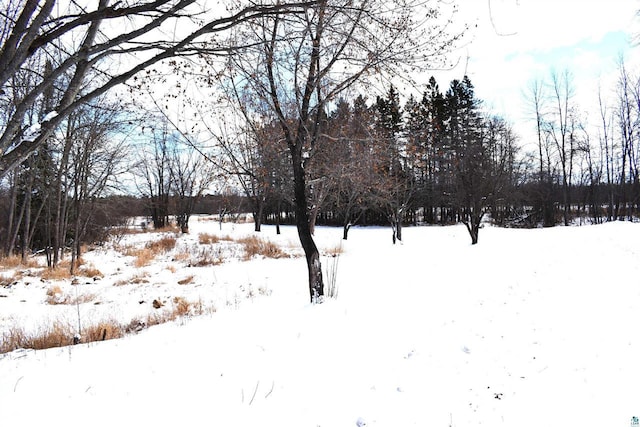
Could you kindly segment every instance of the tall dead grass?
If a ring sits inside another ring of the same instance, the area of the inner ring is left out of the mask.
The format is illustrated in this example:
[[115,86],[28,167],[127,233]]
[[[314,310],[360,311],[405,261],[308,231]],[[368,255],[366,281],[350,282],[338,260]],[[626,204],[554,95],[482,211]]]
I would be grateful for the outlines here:
[[46,303],[50,305],[72,305],[88,303],[93,301],[96,299],[96,295],[89,293],[81,293],[76,294],[63,292],[59,285],[52,285],[47,289],[46,296]]
[[50,281],[57,280],[63,280],[71,278],[71,273],[69,268],[64,266],[59,266],[54,268],[47,268],[43,269],[40,273],[40,277],[44,280]]
[[144,267],[150,264],[158,255],[169,252],[175,248],[177,241],[175,237],[171,236],[165,236],[160,239],[149,242],[143,247],[129,246],[125,246],[121,251],[126,256],[130,256],[135,257],[134,266],[138,268]]
[[39,350],[76,344],[122,338],[128,334],[139,332],[148,327],[173,321],[195,315],[212,314],[216,312],[215,306],[207,306],[200,300],[195,302],[189,301],[183,297],[178,296],[173,298],[167,310],[159,310],[148,315],[145,320],[134,319],[128,324],[122,324],[114,320],[106,320],[83,328],[79,340],[77,338],[77,331],[71,323],[56,321],[49,323],[33,334],[27,333],[22,327],[14,326],[3,332],[0,336],[0,354],[9,352],[19,349],[30,349]]
[[232,240],[234,239],[227,235],[221,235],[223,236],[207,233],[202,233],[198,235],[198,239],[200,244],[213,244],[218,243],[221,241],[234,241]]
[[221,240],[219,236],[217,235],[206,233],[202,233],[198,235],[198,240],[200,244],[213,244],[217,243]]
[[21,272],[16,271],[10,274],[0,274],[0,287],[8,287],[17,282],[23,278],[23,273]]
[[103,321],[95,325],[92,325],[84,329],[81,340],[83,342],[89,342],[102,341],[121,338],[126,335],[126,327],[115,321]]
[[150,249],[155,253],[165,253],[170,251],[174,249],[176,245],[177,241],[176,237],[172,236],[166,236],[159,239],[160,240],[155,240],[146,244],[146,248]]
[[21,348],[39,350],[50,348],[66,346],[73,344],[75,332],[73,327],[67,323],[59,321],[55,321],[43,327],[35,334],[28,334],[22,327],[13,327],[3,333],[0,345],[0,353],[6,353]]
[[4,269],[21,268],[35,268],[40,266],[35,258],[27,257],[24,259],[18,255],[13,255],[5,257],[0,257],[0,268]]
[[278,245],[268,240],[262,239],[256,236],[248,236],[235,240],[243,246],[244,252],[244,260],[248,260],[258,255],[267,258],[273,258],[275,259],[289,257]]

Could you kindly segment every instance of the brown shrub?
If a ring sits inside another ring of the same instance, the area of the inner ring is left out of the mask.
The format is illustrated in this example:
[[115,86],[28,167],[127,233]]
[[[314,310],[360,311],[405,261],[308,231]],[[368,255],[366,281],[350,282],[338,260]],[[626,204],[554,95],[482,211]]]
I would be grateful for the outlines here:
[[24,259],[18,255],[12,255],[7,257],[0,257],[0,267],[8,269],[11,268],[15,268],[19,267],[24,268],[35,268],[39,266],[37,260],[33,258],[27,257]]
[[74,330],[72,326],[67,323],[56,321],[47,326],[36,335],[31,337],[27,337],[26,344],[21,347],[23,348],[31,348],[37,350],[65,346],[73,344]]
[[164,227],[156,229],[150,228],[147,229],[149,230],[153,230],[153,232],[160,233],[179,233],[180,231],[176,224],[169,224]]
[[62,294],[62,290],[59,285],[51,285],[47,290],[46,294],[48,297],[52,297],[59,294]]
[[186,285],[194,282],[194,276],[192,275],[178,281],[177,283],[180,285]]
[[224,259],[222,254],[219,248],[211,247],[205,247],[201,248],[197,254],[192,254],[189,263],[192,266],[198,267],[202,267],[214,265],[219,265],[223,263]]
[[134,246],[127,246],[122,249],[122,253],[126,256],[130,256],[135,257],[134,266],[140,268],[148,265],[153,261],[155,257],[161,253],[165,253],[173,249],[176,244],[176,238],[171,236],[166,236],[159,240],[147,243],[142,249]]
[[43,269],[40,273],[40,277],[45,280],[63,280],[71,278],[71,274],[69,268],[69,263],[65,263],[68,265],[60,265],[55,268],[47,268]]
[[15,326],[3,332],[2,336],[2,340],[0,342],[0,353],[6,353],[21,348],[28,348],[27,344],[28,339],[23,328]]
[[78,274],[80,274],[87,277],[98,277],[102,278],[104,277],[103,273],[94,267],[92,266],[83,266],[78,270]]
[[142,248],[135,251],[135,255],[134,267],[140,268],[148,265],[152,262],[155,257],[154,253],[151,249],[147,248]]
[[287,255],[279,246],[272,242],[255,236],[249,236],[237,240],[238,243],[242,244],[245,252],[244,259],[248,260],[257,255],[260,255],[266,258],[280,258],[287,257]]
[[114,283],[114,286],[122,286],[130,284],[141,284],[148,283],[150,282],[146,279],[149,277],[149,274],[145,272],[141,272],[141,273],[135,275],[128,279],[122,279]]
[[198,239],[200,244],[214,244],[219,242],[220,241],[220,237],[216,235],[207,233],[203,233],[198,235]]
[[82,342],[88,342],[101,341],[120,338],[124,336],[125,332],[125,328],[116,321],[111,320],[109,321],[103,321],[96,325],[93,325],[85,328],[82,334]]
[[192,303],[188,302],[185,298],[178,296],[173,298],[173,310],[171,314],[173,318],[185,316],[191,314]]
[[158,240],[150,242],[146,244],[146,248],[150,249],[155,253],[165,253],[170,251],[174,249],[177,241],[175,237],[171,236],[165,236]]

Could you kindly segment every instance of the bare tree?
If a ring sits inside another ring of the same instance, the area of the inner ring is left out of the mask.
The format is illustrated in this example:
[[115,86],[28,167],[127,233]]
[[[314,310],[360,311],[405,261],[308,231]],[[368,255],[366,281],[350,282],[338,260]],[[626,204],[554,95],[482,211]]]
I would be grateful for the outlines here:
[[[301,13],[315,2],[277,3],[270,5],[253,4],[225,17],[209,18],[209,12],[198,6],[196,0],[139,0],[109,4],[109,0],[102,0],[84,8],[75,2],[61,2],[57,0],[6,0],[2,5],[7,7],[0,16],[0,97],[11,98],[3,103],[9,105],[0,127],[0,179],[16,167],[41,146],[48,137],[74,110],[135,76],[159,61],[181,55],[189,56],[204,51],[212,55],[227,54],[229,46],[216,43],[210,39],[203,41],[203,36],[227,31],[238,24],[245,23],[266,15],[289,13]],[[47,91],[55,91],[59,94],[47,113],[35,123],[24,123],[27,113]],[[14,75],[29,74],[34,80],[28,91],[16,96]],[[159,29],[166,28],[171,24],[173,28],[194,28],[182,36],[175,34],[163,34]],[[56,58],[49,69],[44,67],[44,58]],[[71,76],[63,85],[59,79],[64,73]],[[87,81],[90,72],[97,76]]]
[[136,185],[139,193],[147,202],[147,208],[154,228],[159,229],[169,225],[170,205],[170,195],[172,190],[171,167],[170,169],[171,154],[176,144],[175,139],[165,122],[159,129],[152,129],[149,143],[144,150],[139,151],[139,157],[133,172],[136,179]]
[[603,101],[600,89],[598,95],[601,124],[601,131],[599,135],[600,147],[600,151],[605,170],[607,191],[607,201],[608,205],[607,212],[607,220],[610,221],[614,218],[614,196],[615,196],[613,183],[614,175],[614,171],[613,152],[614,144],[612,139],[613,115],[608,111],[606,106]]
[[640,144],[638,140],[640,136],[637,127],[638,120],[640,116],[640,80],[634,81],[623,60],[620,60],[619,68],[617,121],[619,126],[621,143],[619,157],[620,161],[618,182],[620,195],[616,208],[616,216],[619,220],[626,218],[632,221],[634,205],[640,203],[640,183],[639,170]]
[[571,190],[573,167],[573,156],[575,152],[575,143],[574,132],[576,128],[575,123],[575,112],[572,103],[572,98],[574,94],[574,90],[572,86],[571,75],[567,69],[560,75],[554,72],[551,77],[551,84],[552,96],[555,106],[554,119],[548,122],[546,130],[555,145],[560,163],[561,169],[562,190],[563,198],[563,218],[565,226],[569,225],[571,202]]
[[328,104],[349,88],[373,75],[381,75],[394,69],[401,76],[402,66],[409,63],[419,67],[431,64],[450,48],[459,36],[447,34],[442,25],[445,20],[437,20],[438,9],[429,2],[417,3],[401,0],[392,4],[376,0],[320,0],[300,15],[266,17],[258,25],[240,28],[234,35],[235,44],[247,46],[232,57],[230,67],[231,77],[245,86],[269,107],[274,114],[281,128],[282,142],[289,150],[294,181],[294,195],[297,231],[306,257],[309,275],[309,288],[311,301],[316,302],[323,300],[323,282],[319,253],[312,236],[310,226],[307,175],[308,160],[314,153],[321,136],[320,120],[326,112]]
[[189,229],[188,223],[196,204],[213,183],[216,177],[214,165],[201,155],[190,145],[186,145],[183,150],[179,147],[174,147],[169,162],[170,178],[172,182],[173,195],[176,200],[176,221],[182,232],[187,233]]

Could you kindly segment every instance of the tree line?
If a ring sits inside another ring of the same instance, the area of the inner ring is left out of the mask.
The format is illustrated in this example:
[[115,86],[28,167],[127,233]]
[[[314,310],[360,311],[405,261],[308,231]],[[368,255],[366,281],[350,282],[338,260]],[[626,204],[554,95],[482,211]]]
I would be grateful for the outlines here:
[[[137,195],[154,227],[163,228],[171,218],[186,232],[190,217],[208,193],[241,193],[244,199],[229,198],[219,215],[250,204],[257,232],[264,222],[294,222],[305,254],[312,302],[323,299],[322,271],[313,235],[316,223],[340,224],[346,237],[352,224],[390,224],[393,243],[402,239],[403,225],[464,223],[475,245],[484,220],[505,226],[551,226],[587,218],[591,222],[636,218],[640,202],[639,159],[640,79],[628,71],[621,60],[614,106],[600,97],[598,120],[588,122],[576,103],[570,73],[554,74],[546,81],[535,82],[527,89],[537,141],[520,141],[510,123],[490,112],[476,96],[472,82],[464,75],[441,90],[433,77],[421,90],[402,93],[388,82],[425,74],[429,69],[448,66],[448,55],[464,37],[468,26],[455,24],[456,3],[396,1],[392,7],[382,0],[320,0],[266,3],[253,2],[229,4],[222,17],[194,0],[140,0],[113,3],[103,0],[90,6],[46,0],[4,0],[0,21],[0,239],[3,255],[44,251],[53,268],[69,248],[73,260],[81,255],[82,243],[94,240],[110,219],[108,196],[126,191]],[[186,109],[190,116],[173,120],[168,112],[186,92],[187,81],[215,94]],[[172,96],[154,104],[159,110],[150,115],[149,104],[140,109],[141,89],[169,85],[171,75],[178,77]],[[185,29],[168,37],[161,29]],[[520,148],[532,143],[537,149],[530,153]]]

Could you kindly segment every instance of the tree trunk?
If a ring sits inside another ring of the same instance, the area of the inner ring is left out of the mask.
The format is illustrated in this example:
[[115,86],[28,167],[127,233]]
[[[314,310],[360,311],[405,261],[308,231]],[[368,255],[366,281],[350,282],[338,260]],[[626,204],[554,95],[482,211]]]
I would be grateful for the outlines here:
[[4,252],[5,256],[8,256],[12,255],[15,247],[15,240],[17,236],[21,220],[15,222],[15,217],[17,202],[17,175],[14,171],[12,175],[10,184],[11,188],[10,198],[8,212],[7,228]]
[[348,222],[343,225],[343,240],[347,240],[348,238],[348,233],[350,228],[352,224],[349,222]]
[[276,222],[276,234],[279,235],[281,234],[280,226],[281,218],[281,202],[279,199],[277,203]]
[[305,254],[308,269],[310,300],[313,303],[323,303],[324,289],[320,258],[318,249],[314,242],[310,227],[307,205],[305,174],[304,168],[302,164],[301,147],[292,146],[290,150],[292,156],[294,179],[295,220],[299,238]]
[[254,232],[260,232],[261,228],[264,210],[264,201],[260,198],[256,197],[255,202],[255,206],[253,214],[254,220]]
[[481,209],[474,209],[474,211],[469,213],[467,218],[463,221],[470,235],[472,241],[472,245],[478,244],[480,226],[484,213],[477,213]]
[[315,227],[319,210],[319,205],[314,205],[310,211],[309,220],[309,228],[312,235],[316,234],[315,233]]

